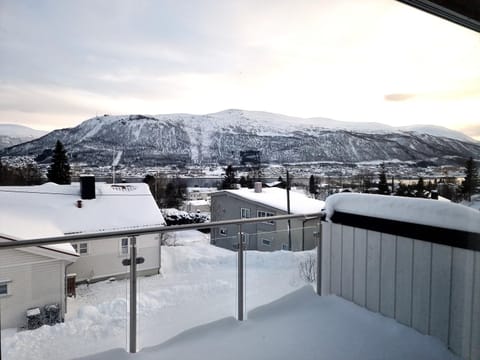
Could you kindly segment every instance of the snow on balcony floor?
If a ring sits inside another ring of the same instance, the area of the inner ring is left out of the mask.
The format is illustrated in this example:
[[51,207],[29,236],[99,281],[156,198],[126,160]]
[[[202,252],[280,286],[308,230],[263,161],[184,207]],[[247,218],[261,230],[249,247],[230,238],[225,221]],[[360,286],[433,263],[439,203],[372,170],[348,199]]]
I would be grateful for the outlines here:
[[186,331],[161,345],[144,349],[139,354],[131,355],[121,349],[117,349],[83,358],[87,360],[110,360],[133,359],[137,360],[172,359],[297,359],[352,359],[363,360],[386,359],[420,359],[424,360],[457,359],[437,340],[431,337],[422,335],[415,331],[381,315],[372,313],[336,296],[318,297],[309,285],[276,301],[250,312],[248,321],[239,322],[232,318],[227,318]]

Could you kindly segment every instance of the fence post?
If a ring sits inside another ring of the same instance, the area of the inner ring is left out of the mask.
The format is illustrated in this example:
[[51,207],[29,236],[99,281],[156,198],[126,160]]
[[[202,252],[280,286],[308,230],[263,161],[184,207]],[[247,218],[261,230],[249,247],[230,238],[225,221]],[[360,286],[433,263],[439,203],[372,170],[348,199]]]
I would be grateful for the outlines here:
[[322,231],[321,216],[319,216],[318,221],[316,238],[317,236],[317,263],[316,261],[317,267],[316,271],[317,287],[317,294],[321,296],[322,295],[322,291],[321,286],[322,288],[322,273],[321,268],[322,270]]
[[243,256],[242,230],[241,223],[238,226],[238,232],[237,236],[238,240],[238,266],[237,273],[238,277],[237,281],[238,292],[237,290],[238,296],[238,310],[237,308],[238,316],[238,320],[243,322],[243,317],[244,305],[243,301],[244,291],[244,270],[243,265],[244,261]]
[[130,239],[130,307],[129,346],[129,353],[136,353],[136,327],[137,313],[136,298],[137,292],[136,255],[136,237],[132,236]]

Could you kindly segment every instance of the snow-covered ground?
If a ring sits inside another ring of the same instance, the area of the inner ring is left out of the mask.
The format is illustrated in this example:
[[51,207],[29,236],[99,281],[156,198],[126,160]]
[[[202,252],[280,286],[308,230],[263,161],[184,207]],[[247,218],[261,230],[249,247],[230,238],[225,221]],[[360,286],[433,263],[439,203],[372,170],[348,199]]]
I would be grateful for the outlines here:
[[134,358],[138,360],[149,359],[246,359],[283,359],[287,358],[312,359],[455,359],[440,342],[334,296],[318,297],[299,275],[298,264],[313,253],[309,252],[300,253],[280,252],[269,253],[247,252],[246,257],[246,307],[249,312],[247,322],[237,322],[234,318],[236,311],[236,253],[208,245],[208,236],[195,231],[177,233],[176,246],[162,248],[162,275],[139,279],[138,314],[138,346],[141,351],[133,356],[125,352],[127,345],[127,307],[128,281],[103,282],[77,288],[77,299],[69,299],[68,317],[64,323],[31,331],[16,332],[12,330],[2,330],[2,347],[3,359],[66,359],[84,357],[97,360]]

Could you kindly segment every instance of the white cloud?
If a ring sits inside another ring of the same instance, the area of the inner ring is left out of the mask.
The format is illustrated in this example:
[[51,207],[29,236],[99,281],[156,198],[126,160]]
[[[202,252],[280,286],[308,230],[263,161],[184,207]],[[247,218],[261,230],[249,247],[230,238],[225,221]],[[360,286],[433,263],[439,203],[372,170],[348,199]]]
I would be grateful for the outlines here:
[[431,122],[450,127],[479,122],[480,90],[477,83],[480,78],[480,50],[478,34],[399,3],[385,0],[367,1],[245,1],[239,2],[211,1],[91,1],[77,2],[51,1],[26,3],[7,0],[2,1],[0,41],[0,122],[12,122],[11,116],[22,114],[22,122],[46,123],[55,118],[55,124],[60,124],[61,118],[82,120],[96,112],[120,113],[211,112],[229,108],[240,108],[269,111],[307,117],[321,116],[352,121],[381,121],[395,125]]

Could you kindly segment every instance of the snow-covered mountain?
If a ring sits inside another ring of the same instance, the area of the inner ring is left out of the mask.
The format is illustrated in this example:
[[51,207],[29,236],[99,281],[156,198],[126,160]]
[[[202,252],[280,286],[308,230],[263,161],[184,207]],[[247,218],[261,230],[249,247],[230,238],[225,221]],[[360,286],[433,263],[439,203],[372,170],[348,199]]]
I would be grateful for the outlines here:
[[444,129],[441,136],[429,134],[429,129],[399,129],[376,123],[348,123],[319,118],[305,119],[269,113],[239,110],[228,110],[206,115],[172,114],[151,116],[135,115],[102,116],[90,119],[73,128],[56,130],[39,139],[3,150],[3,155],[39,155],[39,160],[47,159],[57,139],[62,141],[69,152],[72,161],[79,161],[94,165],[110,165],[114,150],[123,150],[122,163],[148,166],[177,163],[238,163],[240,151],[255,149],[261,151],[262,162],[277,163],[319,161],[337,161],[350,162],[380,160],[439,160],[470,156],[480,158],[480,143],[459,139],[457,133]]
[[25,126],[12,124],[0,124],[0,149],[33,140],[38,138],[46,134],[48,132],[34,129]]

